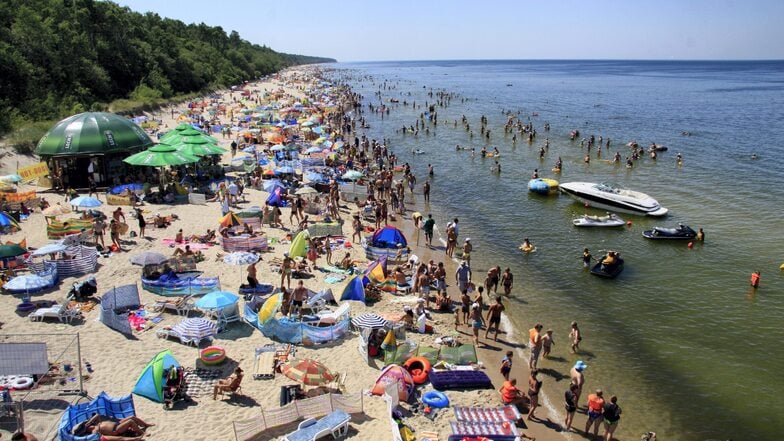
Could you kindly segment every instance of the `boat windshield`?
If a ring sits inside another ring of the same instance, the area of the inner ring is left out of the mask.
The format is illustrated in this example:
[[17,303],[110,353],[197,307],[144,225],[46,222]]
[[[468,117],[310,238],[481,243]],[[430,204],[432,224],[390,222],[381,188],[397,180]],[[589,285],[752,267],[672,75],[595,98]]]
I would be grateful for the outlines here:
[[596,188],[601,191],[615,194],[619,194],[621,191],[619,187],[618,189],[618,186],[612,184],[606,183],[601,183],[596,185]]

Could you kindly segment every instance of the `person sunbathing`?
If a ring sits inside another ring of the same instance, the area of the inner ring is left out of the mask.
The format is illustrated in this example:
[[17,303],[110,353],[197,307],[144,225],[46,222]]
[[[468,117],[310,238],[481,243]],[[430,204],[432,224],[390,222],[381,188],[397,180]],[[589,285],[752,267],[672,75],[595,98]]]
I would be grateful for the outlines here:
[[225,379],[219,380],[217,384],[213,388],[213,399],[216,400],[218,392],[233,392],[239,389],[241,383],[244,376],[242,369],[238,366],[234,371],[234,374]]
[[164,228],[168,227],[171,223],[168,219],[168,218],[161,216],[159,213],[155,215],[154,220],[154,225],[158,228]]
[[178,232],[175,237],[175,242],[178,243],[184,243],[183,229],[179,229]]
[[344,258],[339,262],[337,266],[340,268],[344,269],[349,270],[353,268],[353,261],[352,261],[350,253],[347,252]]
[[[114,440],[141,439],[146,429],[155,425],[146,422],[135,416],[127,417],[120,420],[96,414],[85,423],[85,428],[88,432],[101,435],[101,440]],[[130,436],[125,435],[130,433]]]

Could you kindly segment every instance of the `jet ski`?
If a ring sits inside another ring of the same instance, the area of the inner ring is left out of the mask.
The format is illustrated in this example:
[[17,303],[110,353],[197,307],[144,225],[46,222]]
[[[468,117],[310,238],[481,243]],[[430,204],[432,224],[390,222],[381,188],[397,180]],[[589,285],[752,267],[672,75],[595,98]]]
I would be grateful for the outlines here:
[[617,254],[615,263],[608,265],[604,265],[601,263],[606,256],[605,254],[599,261],[590,271],[591,274],[599,277],[612,279],[616,277],[623,271],[624,267],[624,260]]
[[697,234],[694,230],[689,227],[679,223],[679,226],[675,228],[671,228],[655,227],[651,230],[645,230],[642,234],[644,238],[651,239],[685,240],[690,240],[695,238]]
[[612,213],[609,213],[605,216],[597,216],[585,215],[579,218],[573,219],[573,224],[578,227],[617,227],[625,225],[626,221]]

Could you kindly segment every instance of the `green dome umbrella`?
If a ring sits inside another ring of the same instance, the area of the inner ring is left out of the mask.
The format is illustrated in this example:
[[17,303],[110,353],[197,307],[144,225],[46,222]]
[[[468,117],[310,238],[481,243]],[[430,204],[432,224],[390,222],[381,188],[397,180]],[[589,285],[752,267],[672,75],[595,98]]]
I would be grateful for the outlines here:
[[165,144],[161,144],[128,157],[122,161],[132,165],[143,166],[153,166],[157,167],[186,164],[191,163],[198,162],[200,158],[177,151],[175,147]]
[[71,116],[59,122],[40,139],[36,148],[35,153],[42,156],[69,156],[117,153],[140,150],[155,144],[144,131],[131,120],[112,113],[98,112],[88,112]]
[[191,127],[180,130],[176,129],[168,132],[160,138],[160,142],[172,144],[182,140],[196,138],[204,139],[210,143],[218,143],[217,139]]
[[27,252],[26,249],[17,244],[9,244],[5,245],[0,245],[0,258],[4,259],[6,258],[15,257],[23,254]]
[[[209,142],[201,138],[193,140],[185,140],[176,144],[171,144],[177,151],[192,156],[221,155],[227,151],[223,148]],[[195,142],[189,142],[191,141],[197,141]]]

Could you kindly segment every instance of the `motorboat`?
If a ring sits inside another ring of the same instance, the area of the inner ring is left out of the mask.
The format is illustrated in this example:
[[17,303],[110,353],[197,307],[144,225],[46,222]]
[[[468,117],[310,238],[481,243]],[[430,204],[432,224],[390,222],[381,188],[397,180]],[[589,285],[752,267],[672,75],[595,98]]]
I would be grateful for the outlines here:
[[528,183],[528,187],[529,191],[539,194],[544,195],[557,194],[559,182],[557,180],[546,178],[537,178],[531,179]]
[[658,216],[663,216],[668,213],[668,209],[664,208],[654,199],[646,194],[612,185],[603,183],[575,182],[570,182],[559,185],[560,190],[587,206],[637,215]]
[[613,213],[607,213],[607,216],[599,216],[585,215],[573,220],[573,224],[578,227],[617,227],[625,225],[626,221]]
[[688,226],[680,224],[675,228],[669,228],[655,227],[651,230],[646,230],[642,232],[643,237],[648,239],[661,240],[667,239],[668,240],[689,240],[694,239],[698,234]]
[[593,275],[604,278],[615,278],[623,271],[624,267],[624,260],[620,256],[616,254],[616,261],[609,265],[605,265],[601,263],[607,256],[603,256],[596,265],[594,265],[590,272]]

